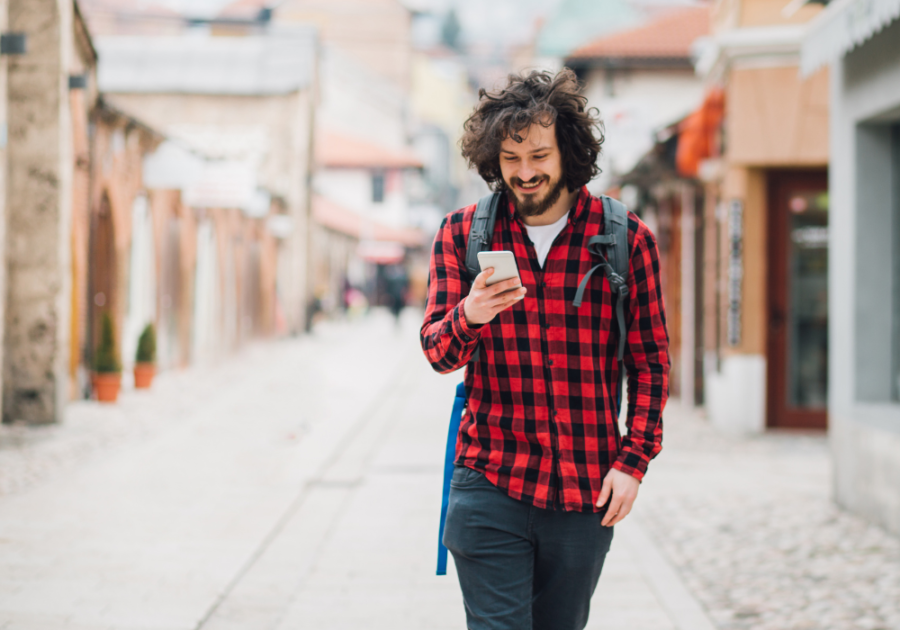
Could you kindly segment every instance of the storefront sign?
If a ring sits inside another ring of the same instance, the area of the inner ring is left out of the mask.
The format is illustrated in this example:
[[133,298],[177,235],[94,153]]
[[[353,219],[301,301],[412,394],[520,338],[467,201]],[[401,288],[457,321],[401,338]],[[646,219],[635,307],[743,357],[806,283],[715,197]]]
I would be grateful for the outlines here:
[[740,344],[741,336],[742,288],[743,270],[743,254],[742,250],[743,230],[743,202],[739,200],[732,200],[729,205],[728,214],[729,254],[728,275],[728,300],[727,337],[729,346],[736,346]]

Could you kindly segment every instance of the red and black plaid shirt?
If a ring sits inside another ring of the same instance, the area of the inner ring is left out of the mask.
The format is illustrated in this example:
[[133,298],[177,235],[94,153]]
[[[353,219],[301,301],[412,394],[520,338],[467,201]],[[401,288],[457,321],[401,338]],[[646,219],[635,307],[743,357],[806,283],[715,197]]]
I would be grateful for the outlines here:
[[[617,331],[612,294],[605,274],[599,271],[592,275],[581,308],[572,305],[578,283],[598,261],[585,246],[591,236],[603,233],[602,203],[583,188],[562,232],[557,237],[541,270],[534,248],[512,203],[499,209],[491,249],[514,251],[526,296],[483,326],[467,324],[463,306],[470,287],[464,261],[474,205],[447,215],[433,245],[427,307],[420,337],[423,349],[434,369],[445,374],[467,365],[465,379],[468,401],[457,441],[456,463],[479,471],[511,497],[539,507],[582,512],[601,511],[595,505],[605,476],[612,466],[641,480],[649,463],[661,450],[663,410],[668,394],[668,340],[661,288],[658,249],[651,231],[631,212],[628,216],[630,259],[625,363],[628,380],[628,435],[620,436],[617,421]],[[479,360],[469,363],[477,347],[481,347]]]

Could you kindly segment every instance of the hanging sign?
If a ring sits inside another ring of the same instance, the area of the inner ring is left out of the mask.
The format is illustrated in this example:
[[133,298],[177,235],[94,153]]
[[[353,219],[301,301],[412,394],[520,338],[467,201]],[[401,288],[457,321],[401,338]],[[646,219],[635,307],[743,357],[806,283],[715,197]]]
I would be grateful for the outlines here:
[[730,346],[740,345],[741,335],[743,261],[742,243],[743,239],[743,202],[739,200],[732,200],[729,205],[728,218],[729,250],[728,277],[728,305],[727,328],[727,339]]

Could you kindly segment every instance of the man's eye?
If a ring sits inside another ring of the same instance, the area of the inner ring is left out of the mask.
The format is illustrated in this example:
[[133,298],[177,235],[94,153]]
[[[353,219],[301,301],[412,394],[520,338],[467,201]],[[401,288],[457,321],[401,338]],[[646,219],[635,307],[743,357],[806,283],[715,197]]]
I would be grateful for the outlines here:
[[546,158],[548,156],[545,154],[541,154],[543,155],[536,155],[535,154],[534,159],[541,160]]

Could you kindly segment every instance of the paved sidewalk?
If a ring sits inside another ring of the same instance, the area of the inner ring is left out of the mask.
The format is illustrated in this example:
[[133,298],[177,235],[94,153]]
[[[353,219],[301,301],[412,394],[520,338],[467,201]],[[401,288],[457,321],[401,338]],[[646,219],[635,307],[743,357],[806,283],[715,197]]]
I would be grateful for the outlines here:
[[900,630],[900,539],[837,507],[831,500],[831,468],[826,435],[813,432],[772,432],[752,438],[731,437],[714,432],[698,413],[687,411],[674,403],[667,408],[664,448],[642,487],[636,513],[721,630]]
[[[456,576],[434,577],[442,457],[447,418],[458,375],[442,376],[432,373],[417,348],[415,312],[408,312],[400,332],[389,318],[377,312],[362,322],[325,324],[308,338],[257,345],[215,369],[167,377],[152,393],[130,393],[116,409],[81,402],[72,409],[81,419],[68,426],[15,433],[13,442],[0,442],[0,456],[26,470],[0,497],[0,630],[51,630],[377,629],[464,628],[464,618]],[[712,627],[676,572],[636,520],[620,526],[596,597],[590,629],[705,630]]]

